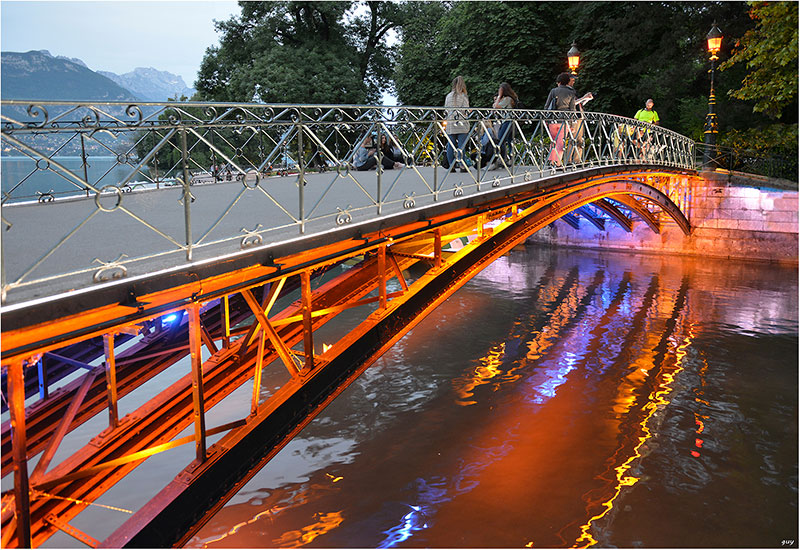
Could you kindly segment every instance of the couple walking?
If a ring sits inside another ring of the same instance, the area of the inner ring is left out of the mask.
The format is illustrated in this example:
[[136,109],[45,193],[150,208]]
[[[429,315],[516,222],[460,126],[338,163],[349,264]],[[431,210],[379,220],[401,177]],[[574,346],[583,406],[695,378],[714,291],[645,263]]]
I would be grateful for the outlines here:
[[[462,172],[467,172],[468,169],[463,157],[463,151],[469,132],[470,126],[465,111],[469,106],[469,98],[463,77],[459,76],[452,81],[451,90],[445,98],[445,108],[448,108],[445,132],[447,136],[447,156],[448,166],[454,166],[454,160],[459,164]],[[507,82],[503,82],[500,86],[492,104],[493,109],[512,109],[518,106],[518,97]],[[500,124],[497,137],[499,143],[501,156],[505,157],[507,147],[511,137],[511,121],[507,120]],[[484,138],[488,143],[489,136],[484,134]]]

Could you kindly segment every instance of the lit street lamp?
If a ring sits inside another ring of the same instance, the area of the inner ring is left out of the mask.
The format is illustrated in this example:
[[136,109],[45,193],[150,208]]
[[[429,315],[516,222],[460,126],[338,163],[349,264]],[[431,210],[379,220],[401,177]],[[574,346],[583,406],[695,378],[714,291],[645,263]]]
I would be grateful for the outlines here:
[[706,37],[708,49],[710,54],[711,68],[711,80],[709,100],[709,106],[704,131],[704,142],[706,146],[704,152],[704,165],[708,166],[712,158],[712,150],[716,144],[716,137],[718,130],[717,116],[715,112],[716,99],[714,85],[715,67],[715,62],[719,59],[717,55],[721,48],[723,34],[714,22],[710,31]]
[[574,40],[570,49],[567,54],[568,58],[568,66],[571,74],[575,75],[579,65],[580,61],[580,52],[577,48]]

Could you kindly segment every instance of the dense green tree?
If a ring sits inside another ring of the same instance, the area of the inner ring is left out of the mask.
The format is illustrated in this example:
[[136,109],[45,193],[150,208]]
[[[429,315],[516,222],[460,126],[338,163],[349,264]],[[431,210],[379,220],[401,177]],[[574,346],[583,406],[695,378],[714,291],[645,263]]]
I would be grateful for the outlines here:
[[[460,74],[466,78],[472,106],[488,106],[499,82],[506,80],[516,89],[526,107],[541,108],[556,75],[566,69],[566,53],[574,39],[583,56],[576,88],[580,94],[592,90],[596,97],[588,109],[631,116],[652,96],[664,126],[701,140],[709,93],[709,61],[704,38],[716,18],[726,36],[720,58],[727,59],[736,40],[754,26],[744,2],[416,2],[402,25],[400,53],[395,72],[397,96],[403,104],[441,105],[453,77]],[[737,67],[716,76],[720,129],[756,127],[764,123],[765,117],[751,111],[754,103],[728,97],[727,90],[737,87],[746,74],[745,67]]]
[[501,81],[510,82],[525,106],[533,108],[540,107],[559,70],[559,61],[568,47],[558,41],[559,30],[552,22],[558,20],[561,9],[558,3],[540,2],[459,2],[454,4],[417,3],[402,28],[403,41],[395,75],[398,98],[404,104],[441,105],[454,77],[460,75],[465,78],[472,105],[489,107]]
[[738,63],[745,64],[748,70],[740,88],[728,92],[731,96],[743,100],[755,100],[754,111],[764,113],[773,118],[780,118],[788,106],[796,106],[798,75],[798,4],[794,2],[751,2],[750,17],[757,22],[756,27],[747,31],[742,38],[737,41],[734,53],[720,68],[724,71]]
[[[253,101],[300,103],[361,103],[378,100],[381,92],[390,87],[394,49],[387,45],[388,34],[401,20],[404,11],[399,4],[381,2],[333,2],[283,1],[279,2],[240,2],[241,14],[216,24],[220,35],[220,46],[207,48],[195,85],[202,98],[223,101]],[[360,5],[365,8],[361,14],[356,8]]]

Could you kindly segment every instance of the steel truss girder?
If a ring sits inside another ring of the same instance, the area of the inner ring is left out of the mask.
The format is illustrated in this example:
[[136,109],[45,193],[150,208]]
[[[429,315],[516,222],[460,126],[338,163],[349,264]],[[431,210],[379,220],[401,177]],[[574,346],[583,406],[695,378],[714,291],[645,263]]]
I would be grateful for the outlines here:
[[[163,392],[137,411],[110,436],[87,448],[91,453],[78,453],[63,463],[43,479],[40,487],[54,488],[82,502],[73,504],[62,501],[38,501],[34,503],[34,542],[42,542],[52,533],[54,526],[41,519],[54,512],[62,521],[68,521],[93,500],[144,460],[149,454],[135,460],[127,460],[126,456],[169,442],[193,420],[188,412],[193,408],[190,376],[186,375],[181,385],[173,385],[169,394]],[[247,349],[244,357],[225,349],[219,358],[212,358],[204,370],[206,401],[209,407],[217,403],[249,378],[255,358],[255,350]],[[371,279],[374,275],[369,266],[375,261],[368,261],[365,269],[348,271],[341,277],[350,283],[337,285],[329,283],[316,290],[324,296],[314,302],[324,307],[348,302],[370,291],[372,286],[364,282],[364,275]],[[282,338],[292,344],[303,338],[303,330],[296,325],[282,327]],[[82,470],[92,475],[78,478],[73,475],[63,475],[70,471],[74,473]],[[315,328],[328,321],[331,316],[315,318]],[[157,415],[157,410],[169,415],[166,419]],[[154,428],[156,432],[148,435],[140,433]],[[300,306],[290,306],[290,310],[300,311]],[[102,468],[103,464],[113,465],[113,468]],[[9,525],[4,521],[4,534]],[[218,433],[219,428],[207,432]],[[237,341],[235,348],[241,347]],[[232,366],[227,371],[224,366]],[[132,437],[136,433],[136,442]]]
[[598,217],[591,212],[588,206],[583,206],[576,210],[576,212],[586,219],[599,230],[605,230],[605,219],[601,217]]
[[[178,345],[178,342],[185,342],[186,324],[177,323],[172,329],[160,333],[139,345],[138,350],[129,350],[124,357],[116,358],[118,369],[117,389],[119,398],[128,394],[148,380],[188,354],[188,345]],[[46,400],[35,405],[28,412],[28,454],[30,459],[42,450],[52,437],[56,426],[60,423],[82,384],[81,380],[77,380],[54,393]],[[69,430],[74,429],[106,407],[105,381],[96,376]],[[3,426],[2,437],[2,472],[5,476],[11,467],[11,449],[10,428],[6,422]],[[212,308],[203,315],[212,319],[210,326],[216,331],[217,318],[216,308]],[[243,304],[237,301],[237,309],[232,317],[239,322],[247,316],[242,316]],[[124,342],[130,336],[122,333],[118,338]]]
[[660,232],[660,224],[657,218],[638,201],[635,197],[623,195],[617,195],[612,198],[635,213],[647,224],[654,233],[659,234]]
[[633,222],[613,204],[605,199],[600,199],[592,203],[592,204],[610,216],[610,218],[622,227],[626,232],[631,233],[633,228]]

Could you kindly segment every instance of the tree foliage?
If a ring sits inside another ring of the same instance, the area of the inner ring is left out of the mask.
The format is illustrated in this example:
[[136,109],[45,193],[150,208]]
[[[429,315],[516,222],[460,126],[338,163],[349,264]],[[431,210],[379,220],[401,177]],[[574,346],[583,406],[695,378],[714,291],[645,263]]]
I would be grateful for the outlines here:
[[740,88],[729,92],[730,96],[743,100],[755,100],[754,111],[764,113],[771,117],[780,118],[785,109],[797,98],[798,68],[798,4],[794,2],[751,2],[750,17],[757,22],[755,28],[747,31],[737,43],[733,56],[719,67],[724,71],[738,63],[744,63],[748,70]]
[[472,105],[489,107],[500,83],[508,80],[526,107],[539,107],[555,75],[560,53],[556,30],[552,22],[558,19],[560,10],[558,4],[546,2],[460,2],[452,4],[417,3],[413,13],[408,15],[402,30],[403,40],[395,76],[397,95],[403,104],[441,105],[453,78],[464,75]]
[[[716,18],[726,36],[720,58],[729,58],[735,40],[754,27],[743,2],[420,2],[408,13],[401,30],[402,42],[395,72],[395,85],[401,104],[441,105],[453,77],[460,74],[466,79],[472,106],[489,106],[499,83],[508,80],[528,108],[541,108],[557,74],[566,70],[566,53],[574,39],[582,54],[576,87],[579,94],[592,90],[596,99],[589,104],[589,109],[632,117],[648,98],[653,98],[664,126],[701,140],[708,99],[710,66],[704,38]],[[767,122],[761,114],[752,112],[753,103],[727,96],[727,90],[738,86],[747,73],[745,66],[717,74],[716,83],[720,129],[755,127]]]
[[[325,2],[299,1],[240,2],[241,14],[216,24],[220,36],[220,46],[208,47],[195,85],[202,98],[223,101],[254,101],[297,103],[361,103],[378,100],[381,92],[390,87],[394,50],[386,41],[388,34],[400,21],[404,10],[395,3],[372,1],[359,3],[347,1]],[[355,10],[361,4],[363,13]]]
[[[792,124],[797,121],[797,5],[789,2],[760,2],[749,5],[742,2],[533,2],[399,1],[308,1],[240,2],[241,14],[217,24],[221,44],[207,50],[196,85],[200,98],[223,101],[250,101],[312,103],[353,103],[378,102],[381,93],[394,89],[402,105],[441,105],[455,75],[465,77],[472,106],[490,106],[500,82],[509,81],[526,108],[541,108],[557,74],[566,70],[566,53],[574,40],[582,53],[577,89],[579,95],[591,90],[596,97],[587,108],[631,117],[652,96],[663,126],[700,140],[708,105],[710,64],[704,38],[715,19],[725,35],[720,59],[731,59],[715,77],[720,132],[766,126],[772,122],[766,115],[783,114],[782,121]],[[387,40],[395,29],[401,39],[396,45]]]

